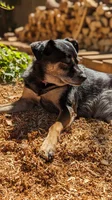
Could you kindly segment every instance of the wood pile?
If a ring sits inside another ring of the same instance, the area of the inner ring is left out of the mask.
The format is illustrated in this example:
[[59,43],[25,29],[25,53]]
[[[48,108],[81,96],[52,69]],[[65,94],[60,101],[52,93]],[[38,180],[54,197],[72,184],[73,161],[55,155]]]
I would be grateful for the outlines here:
[[74,3],[71,6],[66,0],[65,2],[61,2],[59,8],[50,9],[46,9],[46,7],[42,6],[37,7],[35,13],[31,13],[28,18],[28,23],[24,26],[26,27],[20,27],[15,30],[16,35],[19,39],[20,41],[24,42],[28,42],[30,43],[34,41],[41,40],[53,39],[70,37],[78,40],[81,49],[94,50],[98,50],[102,52],[112,52],[112,7],[108,7],[108,6],[102,3],[98,4],[93,0],[87,0],[85,1],[78,1]]
[[112,7],[109,7],[104,4],[100,4],[92,13],[88,11],[88,15],[85,17],[85,21],[80,33],[78,36],[78,40],[79,40],[82,46],[82,48],[85,47],[90,50],[99,50],[102,52],[112,52]]

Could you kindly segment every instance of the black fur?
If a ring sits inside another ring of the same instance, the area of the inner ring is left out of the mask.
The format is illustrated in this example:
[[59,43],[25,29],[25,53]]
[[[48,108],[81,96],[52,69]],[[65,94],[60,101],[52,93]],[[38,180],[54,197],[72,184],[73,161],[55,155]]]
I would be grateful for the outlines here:
[[73,95],[69,96],[69,102],[71,98],[73,100],[75,99],[77,111],[77,116],[79,117],[94,118],[102,120],[109,122],[111,119],[112,121],[112,75],[99,72],[86,68],[85,67],[84,71],[87,77],[87,79],[78,87],[71,87],[71,90],[69,95],[71,94]]
[[[78,42],[67,39],[63,40],[54,40],[39,42],[31,43],[31,47],[36,58],[36,60],[33,65],[28,68],[24,74],[23,77],[25,81],[25,85],[40,95],[45,92],[50,90],[52,85],[57,88],[58,86],[51,83],[47,84],[47,86],[41,81],[45,79],[44,78],[46,73],[46,66],[48,62],[55,63],[62,61],[59,67],[66,71],[67,69],[67,76],[74,80],[80,80],[81,86],[74,86],[68,85],[66,90],[59,99],[61,108],[66,104],[71,104],[69,105],[75,104],[75,110],[79,118],[81,116],[89,118],[91,117],[96,118],[103,120],[108,121],[112,120],[112,75],[107,74],[88,69],[81,65],[78,65],[78,59],[77,55],[78,49]],[[63,66],[63,62],[67,64],[67,66]],[[74,61],[70,58],[74,57]]]

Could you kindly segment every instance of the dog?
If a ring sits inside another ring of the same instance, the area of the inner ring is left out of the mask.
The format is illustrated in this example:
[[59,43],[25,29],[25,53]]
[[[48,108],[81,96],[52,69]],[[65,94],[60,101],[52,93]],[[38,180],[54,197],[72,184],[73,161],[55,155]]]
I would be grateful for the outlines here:
[[95,71],[87,68],[82,65],[78,64],[78,45],[77,41],[66,38],[67,39],[62,39],[41,41],[35,42],[31,44],[32,51],[35,57],[34,63],[30,65],[23,74],[24,84],[24,88],[22,96],[18,101],[8,105],[0,105],[0,113],[5,112],[9,113],[23,111],[30,109],[39,102],[46,109],[53,112],[57,112],[58,116],[57,120],[49,129],[48,134],[42,145],[40,149],[40,155],[47,160],[51,160],[54,156],[55,151],[58,138],[62,130],[69,126],[73,121],[76,117],[95,118],[100,120],[104,120],[112,125],[112,74],[108,74],[100,72]]

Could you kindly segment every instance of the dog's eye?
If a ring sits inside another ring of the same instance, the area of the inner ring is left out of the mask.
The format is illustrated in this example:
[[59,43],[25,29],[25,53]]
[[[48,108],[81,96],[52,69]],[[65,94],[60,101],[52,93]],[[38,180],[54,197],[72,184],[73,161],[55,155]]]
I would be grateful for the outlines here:
[[65,71],[69,70],[69,69],[68,65],[64,64],[60,64],[60,68]]

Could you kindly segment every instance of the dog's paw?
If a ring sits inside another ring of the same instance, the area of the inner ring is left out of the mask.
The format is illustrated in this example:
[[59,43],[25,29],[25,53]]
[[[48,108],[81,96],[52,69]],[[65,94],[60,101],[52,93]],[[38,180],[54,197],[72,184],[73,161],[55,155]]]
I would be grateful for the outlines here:
[[49,140],[46,139],[43,143],[41,147],[39,152],[40,156],[46,160],[46,161],[50,161],[54,158],[55,148],[49,141]]

